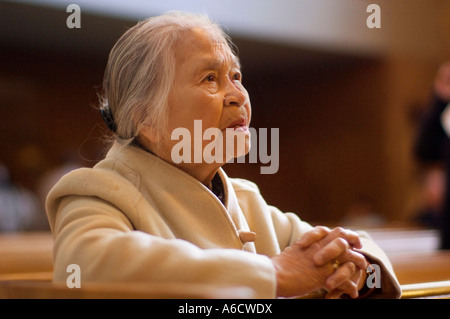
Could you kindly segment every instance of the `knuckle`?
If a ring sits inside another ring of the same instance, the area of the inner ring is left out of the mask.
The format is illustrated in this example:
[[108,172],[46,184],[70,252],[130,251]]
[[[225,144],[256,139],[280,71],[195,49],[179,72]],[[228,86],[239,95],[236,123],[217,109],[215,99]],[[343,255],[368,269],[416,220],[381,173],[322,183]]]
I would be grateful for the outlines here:
[[314,243],[310,245],[311,250],[314,251],[319,251],[321,248],[321,244],[317,242],[314,242]]
[[358,268],[362,268],[360,269],[366,268],[367,264],[368,264],[365,257],[361,254],[356,252],[352,252],[354,256],[356,264],[358,265]]
[[324,226],[316,226],[315,229],[318,233],[322,234],[326,234],[330,232],[328,231],[330,231],[328,227]]
[[339,226],[339,227],[334,228],[333,232],[337,235],[340,236],[342,236],[346,234],[346,230],[342,227]]
[[352,230],[348,229],[346,229],[346,232],[351,235],[355,237],[358,237],[359,239],[359,237],[358,233]]
[[337,246],[343,250],[345,250],[350,247],[349,246],[348,242],[344,239],[340,237],[339,237],[335,239],[334,242]]
[[349,270],[351,275],[352,275],[356,272],[358,268],[356,266],[353,262],[349,262],[346,264]]

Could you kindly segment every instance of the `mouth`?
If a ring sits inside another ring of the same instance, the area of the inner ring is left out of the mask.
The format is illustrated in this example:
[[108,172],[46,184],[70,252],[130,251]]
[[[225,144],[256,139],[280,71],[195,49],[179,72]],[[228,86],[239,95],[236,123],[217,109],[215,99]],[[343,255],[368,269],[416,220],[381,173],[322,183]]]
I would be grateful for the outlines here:
[[246,130],[248,129],[247,122],[245,118],[240,118],[240,119],[235,121],[229,126],[226,128],[231,128],[235,130],[239,129],[242,130]]

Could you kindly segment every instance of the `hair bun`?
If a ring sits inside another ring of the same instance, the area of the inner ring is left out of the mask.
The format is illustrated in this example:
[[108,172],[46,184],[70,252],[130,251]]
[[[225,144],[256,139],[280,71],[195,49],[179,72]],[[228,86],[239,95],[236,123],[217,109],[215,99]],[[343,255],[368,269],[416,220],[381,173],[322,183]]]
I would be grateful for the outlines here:
[[104,121],[110,130],[116,133],[117,127],[115,123],[113,115],[109,106],[106,102],[99,110]]

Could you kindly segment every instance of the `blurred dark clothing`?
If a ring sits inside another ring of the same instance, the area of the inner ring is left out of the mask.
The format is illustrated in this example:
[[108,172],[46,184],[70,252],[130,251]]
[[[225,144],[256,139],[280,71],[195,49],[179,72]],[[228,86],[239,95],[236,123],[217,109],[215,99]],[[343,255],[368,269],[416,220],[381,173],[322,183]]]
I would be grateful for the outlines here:
[[427,164],[443,163],[445,171],[445,176],[447,183],[445,191],[445,196],[439,222],[439,227],[441,235],[440,249],[450,249],[450,189],[447,184],[450,180],[450,138],[443,126],[441,118],[443,112],[446,108],[450,101],[444,100],[435,95],[431,98],[431,103],[421,122],[414,150],[415,157],[422,163]]

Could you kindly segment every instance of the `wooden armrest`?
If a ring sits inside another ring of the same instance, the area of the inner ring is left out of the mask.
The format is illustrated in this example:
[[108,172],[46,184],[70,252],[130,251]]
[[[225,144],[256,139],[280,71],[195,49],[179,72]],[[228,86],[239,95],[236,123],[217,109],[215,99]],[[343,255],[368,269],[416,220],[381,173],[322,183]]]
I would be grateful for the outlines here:
[[450,281],[439,281],[437,282],[428,282],[412,284],[403,285],[401,286],[402,290],[402,299],[421,298],[429,298],[450,299]]
[[53,272],[49,271],[51,272],[26,272],[10,273],[6,273],[4,274],[0,273],[0,282],[3,281],[23,280],[34,281],[32,280],[41,281],[51,281],[52,279]]

